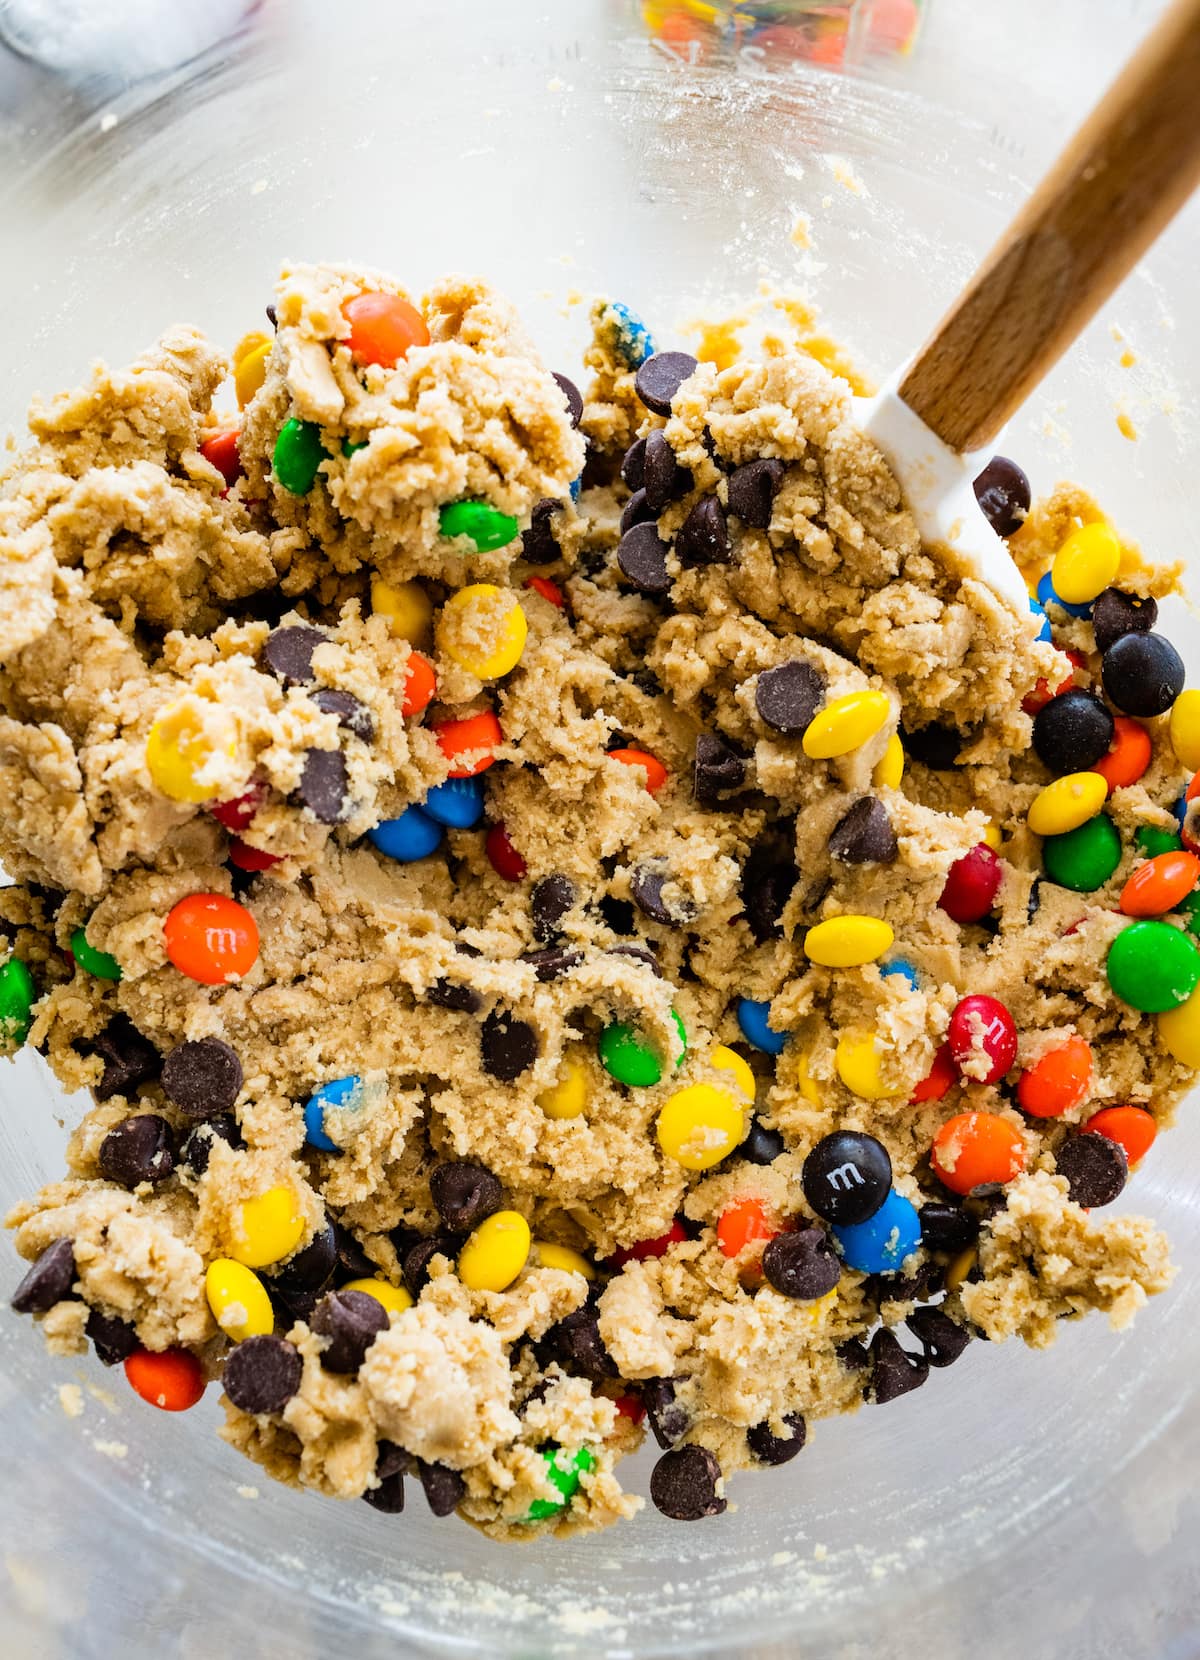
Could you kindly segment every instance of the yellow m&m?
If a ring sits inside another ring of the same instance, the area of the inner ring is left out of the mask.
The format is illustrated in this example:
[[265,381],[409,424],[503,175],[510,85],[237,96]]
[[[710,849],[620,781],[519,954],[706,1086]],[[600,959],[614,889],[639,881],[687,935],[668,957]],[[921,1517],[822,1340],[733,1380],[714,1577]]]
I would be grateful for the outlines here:
[[394,584],[374,576],[371,585],[371,604],[374,613],[386,617],[392,635],[406,640],[414,647],[429,642],[433,613],[433,604],[428,594],[419,582],[412,580]]
[[1200,987],[1181,1004],[1157,1017],[1158,1037],[1172,1057],[1188,1068],[1200,1069]]
[[577,1273],[589,1281],[595,1278],[595,1269],[580,1253],[569,1247],[545,1241],[534,1241],[532,1251],[539,1266],[561,1271]]
[[244,338],[235,356],[234,375],[235,391],[239,407],[244,408],[260,390],[265,380],[267,363],[272,349],[273,341],[264,335],[255,334]]
[[152,725],[146,743],[146,763],[154,786],[162,794],[177,802],[195,804],[212,799],[222,786],[206,781],[205,774],[219,754],[233,759],[237,752],[236,727],[231,716],[214,704],[201,707],[194,700],[167,706]]
[[240,1342],[251,1336],[269,1334],[274,1330],[274,1312],[267,1292],[259,1278],[250,1268],[235,1260],[220,1258],[210,1263],[205,1274],[205,1294],[214,1318],[223,1332],[235,1342]]
[[889,738],[883,756],[876,764],[872,776],[872,781],[875,787],[897,788],[900,784],[903,776],[905,757],[902,743],[897,733],[893,733]]
[[830,759],[852,752],[868,742],[888,721],[891,711],[890,700],[882,691],[866,690],[845,695],[832,701],[816,715],[803,734],[802,744],[805,754],[813,759]]
[[437,627],[437,644],[447,656],[481,680],[498,679],[509,673],[520,661],[527,638],[527,623],[516,593],[489,583],[479,583],[457,591],[444,606]]
[[1115,580],[1120,566],[1120,544],[1111,527],[1103,522],[1095,522],[1081,527],[1071,532],[1055,555],[1052,568],[1052,583],[1055,596],[1068,604],[1088,604]]
[[752,1069],[747,1061],[727,1045],[718,1045],[707,1055],[708,1064],[713,1068],[731,1075],[739,1091],[750,1103],[754,1103],[756,1092],[756,1080]]
[[458,1258],[458,1275],[463,1284],[473,1290],[501,1292],[514,1282],[523,1269],[530,1254],[531,1238],[528,1223],[519,1212],[503,1209],[493,1214],[478,1226],[469,1237]]
[[290,1187],[279,1185],[242,1204],[235,1227],[235,1236],[230,1247],[230,1255],[238,1262],[252,1268],[269,1266],[289,1256],[299,1243],[305,1232],[304,1216],[296,1195]]
[[1176,699],[1171,709],[1169,724],[1169,732],[1172,748],[1183,767],[1192,772],[1200,770],[1200,689],[1189,689],[1182,692]]
[[732,1093],[709,1084],[695,1084],[672,1095],[659,1115],[656,1126],[657,1138],[664,1153],[688,1170],[706,1170],[717,1164],[737,1147],[745,1133],[745,1119],[742,1105]]
[[853,1094],[865,1099],[880,1099],[890,1093],[881,1076],[879,1040],[872,1034],[845,1034],[839,1038],[835,1052],[835,1067],[842,1082]]
[[361,1292],[374,1298],[390,1314],[394,1312],[402,1312],[412,1307],[414,1300],[407,1289],[378,1277],[363,1277],[349,1282],[339,1288],[340,1290]]
[[874,961],[884,954],[894,943],[894,931],[888,923],[870,916],[846,915],[827,919],[809,929],[804,940],[805,953],[811,961],[822,966],[837,968],[859,966]]
[[564,1057],[557,1082],[538,1096],[538,1103],[548,1118],[567,1119],[575,1117],[582,1113],[587,1101],[587,1082],[585,1069],[578,1060]]
[[1028,811],[1028,826],[1036,834],[1044,837],[1060,835],[1075,829],[1096,816],[1104,805],[1108,792],[1108,782],[1097,772],[1084,771],[1066,775],[1042,789],[1035,798]]

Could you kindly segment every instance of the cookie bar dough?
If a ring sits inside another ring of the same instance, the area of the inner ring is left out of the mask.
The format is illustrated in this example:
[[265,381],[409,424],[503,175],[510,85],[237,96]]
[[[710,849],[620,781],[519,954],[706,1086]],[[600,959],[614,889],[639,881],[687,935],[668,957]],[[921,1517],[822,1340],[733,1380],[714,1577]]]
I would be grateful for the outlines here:
[[[659,353],[627,306],[596,303],[584,394],[545,367],[508,304],[481,282],[448,278],[418,302],[377,271],[293,265],[281,273],[269,335],[247,337],[237,355],[238,418],[214,408],[230,364],[196,331],[176,327],[122,373],[97,366],[83,388],[38,405],[0,475],[0,856],[14,883],[1,891],[0,1026],[7,1050],[35,1045],[63,1085],[95,1096],[70,1138],[66,1172],[8,1217],[29,1272],[14,1297],[60,1354],[92,1347],[154,1402],[181,1405],[223,1384],[227,1440],[281,1481],[395,1511],[416,1474],[433,1509],[514,1541],[630,1519],[643,1503],[619,1483],[617,1464],[651,1429],[663,1450],[650,1491],[667,1515],[698,1519],[722,1510],[734,1471],[790,1459],[814,1419],[892,1400],[980,1336],[1049,1344],[1059,1321],[1099,1308],[1121,1325],[1172,1277],[1165,1238],[1148,1220],[1103,1210],[1129,1173],[1121,1143],[1085,1127],[1104,1108],[1134,1109],[1142,1138],[1168,1123],[1200,1057],[1190,1000],[1133,1007],[1110,983],[1106,955],[1126,927],[1170,928],[1196,959],[1186,898],[1139,925],[1115,907],[1150,851],[1183,852],[1173,808],[1193,758],[1165,706],[1141,721],[1151,753],[1103,804],[1115,855],[1091,886],[1052,879],[1030,811],[1051,781],[1032,716],[1071,683],[1101,693],[1113,648],[1084,604],[1019,615],[944,549],[923,546],[888,464],[853,424],[850,389],[796,342],[771,335],[759,361]],[[1098,507],[1062,485],[1007,524],[1013,556],[1035,582]],[[1105,614],[1140,639],[1175,579],[1109,532],[1117,559]],[[1025,1080],[1075,1039],[1079,1084],[1039,1116]],[[994,1005],[1013,1044],[996,1073]]]

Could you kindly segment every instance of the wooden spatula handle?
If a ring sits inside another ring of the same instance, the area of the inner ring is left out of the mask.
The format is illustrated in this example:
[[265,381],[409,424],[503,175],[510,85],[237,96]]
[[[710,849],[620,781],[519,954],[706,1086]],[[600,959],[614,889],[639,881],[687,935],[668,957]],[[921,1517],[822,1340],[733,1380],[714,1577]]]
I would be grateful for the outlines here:
[[1058,159],[909,368],[898,395],[952,450],[969,451],[988,444],[1078,335],[1200,181],[1200,0],[1176,0]]

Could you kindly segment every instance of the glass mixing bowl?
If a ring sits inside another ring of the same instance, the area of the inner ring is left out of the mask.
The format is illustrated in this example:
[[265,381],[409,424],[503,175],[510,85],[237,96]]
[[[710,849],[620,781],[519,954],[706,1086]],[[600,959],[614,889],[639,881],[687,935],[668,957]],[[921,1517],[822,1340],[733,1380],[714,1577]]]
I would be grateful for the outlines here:
[[[30,393],[76,384],[94,354],[123,362],[172,320],[190,319],[229,344],[260,320],[280,258],[357,260],[393,270],[416,289],[447,268],[483,272],[519,301],[551,364],[574,373],[586,324],[569,291],[610,293],[641,309],[667,343],[687,344],[679,325],[746,299],[763,279],[819,301],[827,329],[878,375],[913,348],[1156,7],[1123,0],[935,6],[912,50],[898,53],[862,4],[841,47],[809,53],[798,36],[660,28],[670,10],[588,0],[544,9],[525,0],[276,1],[212,56],[127,87],[121,60],[64,81],[17,59],[0,59],[1,420],[17,423]],[[501,1548],[455,1522],[432,1523],[420,1499],[399,1519],[275,1488],[215,1438],[216,1390],[186,1419],[149,1411],[95,1362],[48,1360],[27,1321],[0,1314],[4,1630],[13,1656],[311,1656],[512,1655],[960,1656],[1186,1656],[1200,1649],[1194,1469],[1200,1445],[1200,1126],[1188,1106],[1132,1182],[1125,1202],[1162,1218],[1183,1274],[1121,1337],[1094,1320],[1065,1328],[1051,1355],[980,1344],[915,1396],[817,1427],[803,1456],[783,1470],[735,1478],[728,1515],[687,1527],[648,1512],[619,1531],[563,1543]],[[1191,558],[1200,318],[1193,303],[1200,221],[1185,214],[1004,440],[1042,488],[1067,475],[1093,487],[1114,517],[1156,557]],[[80,1112],[29,1055],[0,1071],[0,1199],[4,1207],[60,1174],[64,1129]],[[1181,607],[1166,625],[1200,671],[1200,631]],[[801,213],[810,221],[810,248],[791,240]],[[627,1471],[645,1493],[649,1455]]]

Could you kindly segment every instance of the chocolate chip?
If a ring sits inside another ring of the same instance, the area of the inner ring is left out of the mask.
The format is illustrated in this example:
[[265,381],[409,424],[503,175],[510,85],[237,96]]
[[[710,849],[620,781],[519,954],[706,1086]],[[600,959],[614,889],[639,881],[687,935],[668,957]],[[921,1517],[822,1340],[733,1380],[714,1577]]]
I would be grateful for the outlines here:
[[649,967],[657,978],[663,978],[663,972],[653,952],[648,946],[641,944],[622,944],[606,948],[606,954],[627,956],[644,965]]
[[203,1119],[225,1114],[234,1106],[243,1083],[243,1069],[235,1050],[215,1036],[182,1042],[165,1056],[162,1068],[162,1087],[168,1099],[189,1117]]
[[864,1344],[856,1339],[849,1339],[840,1344],[835,1351],[840,1362],[846,1370],[854,1372],[862,1371],[868,1366],[870,1357]]
[[237,1120],[227,1114],[203,1121],[190,1131],[180,1149],[179,1162],[181,1166],[187,1167],[194,1176],[200,1176],[207,1170],[213,1143],[217,1139],[234,1148],[242,1148],[245,1144]]
[[136,1327],[118,1316],[106,1314],[94,1308],[89,1311],[84,1330],[93,1345],[95,1354],[102,1364],[109,1367],[124,1362],[139,1346]]
[[861,1289],[865,1297],[880,1307],[887,1303],[924,1302],[944,1289],[944,1269],[935,1262],[924,1262],[912,1274],[903,1275],[889,1272],[867,1275],[861,1283]]
[[446,1162],[436,1167],[430,1177],[430,1189],[434,1204],[444,1225],[452,1232],[468,1232],[501,1207],[503,1196],[502,1187],[497,1177],[483,1166],[469,1161]]
[[45,1314],[59,1302],[70,1297],[77,1272],[72,1239],[61,1237],[50,1243],[39,1255],[25,1274],[13,1294],[11,1304],[14,1311],[23,1314]]
[[1151,717],[1166,712],[1183,689],[1186,671],[1182,660],[1175,648],[1165,637],[1154,633],[1128,633],[1120,636],[1103,654],[1101,669],[1104,692],[1118,710],[1129,716]]
[[671,402],[678,390],[698,367],[697,360],[689,354],[678,352],[660,352],[652,355],[643,362],[635,377],[635,390],[642,403],[653,412],[665,416],[671,414]]
[[669,549],[659,536],[656,526],[651,523],[637,523],[623,535],[617,549],[617,564],[624,577],[642,593],[656,597],[667,593],[671,586],[671,578],[667,572],[666,559]]
[[1031,487],[1027,474],[1007,456],[995,455],[974,480],[974,492],[982,512],[997,534],[1006,538],[1015,533],[1028,513],[1031,502]]
[[895,862],[898,855],[898,844],[886,807],[876,798],[865,796],[856,801],[835,827],[829,838],[829,849],[832,857],[844,863],[859,865],[874,863],[889,864]]
[[291,625],[273,630],[266,640],[264,655],[270,668],[286,684],[296,685],[309,683],[313,680],[312,658],[316,649],[327,641],[328,637],[322,630],[303,625]]
[[466,1481],[459,1472],[445,1465],[417,1460],[417,1470],[429,1509],[435,1517],[442,1518],[451,1514],[466,1496]]
[[931,723],[913,731],[901,725],[899,732],[904,750],[909,756],[932,770],[939,771],[952,770],[967,738],[956,729],[937,723]]
[[619,526],[622,537],[636,525],[655,522],[656,516],[647,503],[645,489],[638,489],[630,497],[622,511]]
[[677,1401],[674,1381],[664,1378],[650,1378],[641,1384],[641,1395],[647,1414],[647,1420],[657,1443],[663,1449],[673,1448],[687,1430],[691,1421],[688,1411]]
[[941,1368],[949,1366],[960,1357],[970,1342],[970,1333],[940,1309],[927,1307],[918,1309],[908,1316],[905,1323],[922,1344],[926,1359],[931,1366]]
[[343,754],[337,750],[309,749],[306,753],[298,792],[304,804],[319,822],[330,825],[338,821],[343,812],[347,787],[347,767]]
[[459,954],[475,960],[481,960],[484,954],[480,949],[460,939],[454,942],[454,950]]
[[157,1077],[161,1068],[161,1058],[155,1046],[138,1031],[124,1014],[117,1014],[97,1037],[90,1041],[90,1052],[100,1057],[104,1063],[103,1075],[95,1089],[96,1100],[103,1102],[118,1094],[128,1097],[139,1085]]
[[716,1487],[721,1475],[720,1467],[714,1454],[706,1448],[691,1445],[663,1454],[651,1473],[650,1494],[653,1502],[660,1512],[671,1519],[697,1520],[723,1513],[727,1507],[726,1500],[717,1495]]
[[559,924],[577,902],[577,892],[575,886],[566,876],[556,873],[540,879],[534,885],[530,899],[530,906],[535,937],[543,943],[549,943],[559,931]]
[[825,1230],[818,1227],[807,1227],[792,1233],[778,1235],[769,1241],[763,1253],[762,1266],[765,1277],[771,1286],[783,1295],[800,1300],[814,1300],[835,1289],[841,1277],[841,1263]]
[[1036,877],[1031,886],[1027,902],[1027,922],[1031,923],[1040,908],[1041,901],[1040,897],[1041,879]]
[[529,1023],[513,1016],[507,1011],[495,1010],[486,1017],[481,1030],[481,1052],[483,1068],[492,1077],[505,1082],[513,1081],[533,1065],[537,1058],[539,1047],[536,1031]]
[[646,437],[643,455],[641,487],[644,491],[647,509],[655,516],[663,511],[671,502],[678,471],[678,466],[673,448],[660,430],[655,430]]
[[166,1119],[156,1114],[138,1114],[124,1120],[109,1131],[101,1143],[98,1156],[99,1169],[106,1179],[133,1188],[144,1182],[157,1183],[169,1177],[174,1169],[170,1126]]
[[426,993],[426,1000],[436,1006],[455,1012],[474,1014],[482,1008],[483,1000],[479,993],[469,986],[449,980],[442,977],[431,984]]
[[364,1249],[361,1243],[352,1231],[338,1222],[333,1222],[339,1276],[349,1278],[371,1277],[377,1273],[377,1266]]
[[891,1188],[892,1166],[887,1150],[878,1140],[862,1132],[841,1129],[823,1137],[811,1148],[804,1162],[801,1179],[805,1197],[816,1215],[841,1226],[861,1224],[875,1214],[887,1198]]
[[670,905],[663,899],[663,887],[671,881],[670,872],[643,866],[634,870],[630,886],[634,902],[646,917],[668,927],[681,926],[693,921],[697,913],[696,908],[690,901],[680,898]]
[[761,1463],[772,1466],[781,1465],[791,1460],[803,1449],[806,1439],[806,1421],[801,1413],[793,1413],[785,1416],[784,1421],[791,1429],[791,1434],[785,1437],[777,1436],[765,1422],[752,1426],[747,1432],[747,1444],[754,1457]]
[[620,476],[631,491],[636,492],[644,489],[644,472],[647,441],[646,437],[640,437],[627,449],[621,463]]
[[557,372],[552,372],[552,377],[564,394],[572,428],[578,429],[582,417],[584,405],[582,396],[575,384],[566,376]]
[[929,1250],[956,1253],[972,1245],[978,1236],[979,1226],[975,1219],[957,1205],[939,1202],[929,1202],[922,1206],[919,1213],[922,1244]]
[[1158,605],[1153,597],[1143,598],[1109,586],[1098,596],[1093,604],[1091,620],[1097,649],[1104,653],[1118,638],[1131,633],[1144,633],[1152,631],[1158,618]]
[[619,899],[611,895],[603,895],[599,902],[599,908],[602,918],[611,930],[618,935],[627,936],[633,934],[635,930],[634,908],[631,902]]
[[723,509],[715,496],[706,496],[697,501],[689,512],[678,532],[676,550],[684,566],[690,568],[728,561],[732,551]]
[[755,1117],[746,1137],[738,1149],[739,1155],[757,1166],[770,1165],[786,1151],[784,1139],[779,1131],[767,1128]]
[[693,790],[696,801],[705,806],[719,806],[725,794],[742,789],[745,781],[745,760],[721,738],[703,733],[696,740],[693,774]]
[[418,1297],[429,1279],[429,1266],[434,1256],[441,1255],[453,1262],[457,1253],[454,1241],[443,1236],[436,1236],[421,1240],[406,1251],[402,1259],[402,1270],[405,1283],[413,1296]]
[[1069,1185],[1069,1199],[1086,1208],[1101,1207],[1114,1201],[1122,1191],[1128,1178],[1128,1162],[1124,1149],[1117,1143],[1100,1134],[1083,1132],[1068,1135],[1055,1153],[1057,1173],[1067,1178]]
[[277,329],[278,326],[276,306],[272,303],[267,305],[265,309],[266,315],[273,328]]
[[378,1478],[376,1486],[366,1488],[362,1494],[362,1499],[373,1508],[384,1514],[398,1514],[404,1511],[404,1475],[402,1471],[397,1471],[384,1477]]
[[303,1371],[302,1358],[294,1346],[283,1338],[272,1334],[262,1334],[249,1337],[236,1345],[225,1359],[222,1382],[226,1394],[235,1407],[247,1413],[256,1415],[280,1412],[299,1390]]
[[599,1383],[618,1376],[618,1369],[608,1352],[601,1337],[596,1311],[586,1304],[557,1323],[546,1332],[538,1349],[545,1355],[545,1364],[555,1360],[565,1373],[587,1378],[591,1382]]
[[769,528],[774,500],[782,484],[785,472],[784,464],[776,458],[763,458],[741,466],[730,475],[728,482],[728,511],[740,518],[746,525],[764,530]]
[[741,892],[745,913],[756,943],[762,944],[769,940],[782,937],[781,917],[798,879],[798,872],[794,864],[780,858],[769,848],[760,844],[753,849],[743,870]]
[[312,1330],[327,1341],[320,1360],[327,1371],[343,1375],[356,1374],[375,1338],[390,1325],[387,1312],[375,1298],[361,1291],[343,1290],[326,1294],[315,1307],[309,1324]]
[[523,534],[521,542],[521,554],[526,561],[535,565],[545,565],[556,562],[561,556],[561,551],[553,530],[553,516],[562,510],[562,503],[548,498],[543,498],[534,505],[531,516],[531,525]]
[[[296,1252],[270,1274],[272,1284],[286,1293],[318,1294],[324,1291],[332,1278],[338,1262],[338,1246],[334,1225],[327,1221],[301,1250]],[[370,1264],[369,1272],[374,1272],[374,1265]]]
[[414,1469],[416,1461],[402,1446],[383,1437],[377,1442],[375,1472],[376,1477],[382,1480],[394,1475],[406,1475]]
[[583,961],[583,953],[559,945],[541,950],[523,953],[520,960],[534,966],[537,980],[541,983],[549,983],[561,978]]
[[805,731],[824,702],[826,687],[825,677],[811,664],[803,660],[794,660],[758,674],[755,684],[755,705],[760,718],[775,731],[788,735],[798,736]]
[[1036,713],[1033,724],[1032,745],[1042,763],[1056,775],[1089,770],[1109,749],[1115,730],[1113,716],[1101,700],[1088,690],[1075,688],[1052,698]]
[[882,1328],[875,1333],[870,1345],[871,1374],[869,1387],[876,1404],[885,1404],[921,1386],[927,1379],[929,1372],[929,1361],[923,1356],[915,1355],[904,1349],[890,1330]]
[[340,725],[365,743],[372,743],[375,735],[375,722],[371,711],[359,700],[350,693],[337,689],[323,688],[311,694],[311,700],[322,712],[335,714]]

